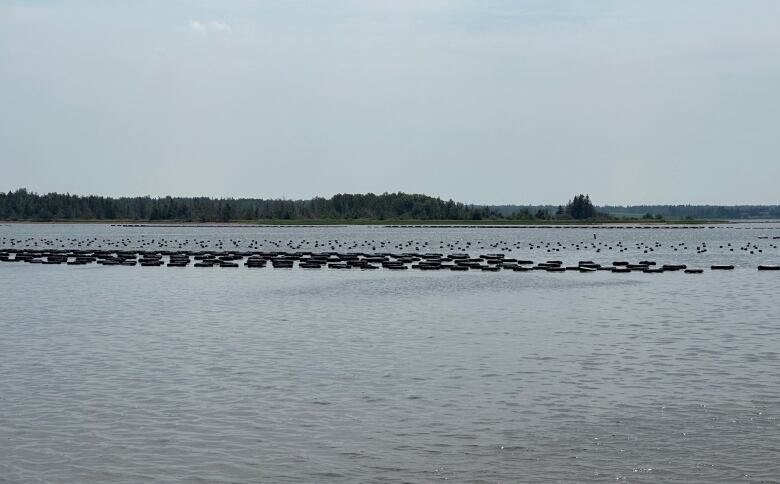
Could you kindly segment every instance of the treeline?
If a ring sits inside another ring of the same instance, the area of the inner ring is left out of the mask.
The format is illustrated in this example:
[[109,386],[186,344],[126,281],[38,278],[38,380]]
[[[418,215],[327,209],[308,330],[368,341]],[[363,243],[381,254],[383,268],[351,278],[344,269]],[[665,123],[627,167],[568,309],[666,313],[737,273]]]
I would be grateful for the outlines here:
[[147,197],[123,197],[119,198],[51,193],[42,195],[22,189],[6,193],[0,193],[0,219],[13,221],[92,220],[163,221],[216,222],[244,221],[268,219],[285,220],[352,220],[356,219],[397,220],[407,219],[426,220],[477,220],[503,218],[499,213],[487,207],[470,205],[424,195],[399,193],[371,194],[339,194],[329,198],[318,197],[307,200],[261,199],[247,198],[169,197],[156,198]]
[[706,205],[638,205],[636,206],[609,206],[599,207],[603,211],[615,216],[638,216],[650,214],[669,219],[683,219],[687,218],[698,219],[775,219],[780,218],[780,205],[750,205],[728,206]]
[[[661,218],[669,220],[698,219],[722,220],[753,219],[780,219],[780,205],[752,205],[730,206],[704,205],[647,205],[625,206],[608,206],[595,206],[598,212],[614,218]],[[541,214],[546,214],[553,219],[559,213],[560,207],[549,205],[498,205],[489,207],[505,217],[516,217],[518,213]]]
[[565,205],[554,206],[548,205],[526,206],[503,205],[489,207],[503,217],[515,220],[562,220],[560,221],[573,220],[607,221],[613,219],[612,215],[598,209],[593,204],[589,196],[585,194],[577,195]]
[[515,205],[487,206],[470,205],[419,194],[392,193],[376,194],[339,194],[329,198],[317,197],[307,200],[189,197],[121,197],[83,196],[57,193],[39,194],[23,189],[0,194],[0,220],[13,221],[96,220],[215,222],[266,220],[446,220],[513,220],[518,222],[540,220],[608,220],[618,218],[711,219],[745,219],[780,218],[780,206],[745,205],[741,206],[679,205],[594,206],[588,195],[577,195],[565,205],[555,206],[550,205],[520,206]]

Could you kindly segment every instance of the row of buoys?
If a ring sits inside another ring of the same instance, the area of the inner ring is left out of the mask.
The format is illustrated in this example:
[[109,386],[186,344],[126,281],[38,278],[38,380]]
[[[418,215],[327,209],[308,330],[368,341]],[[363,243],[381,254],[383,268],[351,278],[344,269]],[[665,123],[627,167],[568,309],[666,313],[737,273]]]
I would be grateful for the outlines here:
[[[227,246],[239,251],[243,246],[250,250],[275,249],[293,251],[297,250],[380,251],[390,250],[397,251],[417,251],[440,250],[448,251],[467,250],[500,250],[509,252],[522,251],[545,251],[549,253],[568,251],[613,251],[621,253],[636,250],[647,254],[668,249],[674,252],[694,249],[693,243],[689,248],[686,242],[667,245],[657,241],[639,241],[630,243],[621,241],[591,241],[567,242],[555,241],[459,240],[455,241],[411,240],[379,240],[375,239],[353,240],[334,239],[322,240],[298,240],[248,239],[166,238],[158,235],[153,237],[140,236],[136,238],[100,238],[95,237],[81,238],[15,238],[0,237],[0,246],[9,245],[14,248],[68,248],[109,250],[118,249],[129,250],[133,249],[186,250],[197,248],[204,250],[224,250]],[[771,243],[763,247],[752,241],[738,247],[729,243],[719,245],[719,249],[733,252],[737,249],[752,254],[761,254],[766,249],[777,249],[779,245]],[[700,254],[710,251],[706,241],[695,244],[695,253]]]
[[443,228],[484,229],[494,229],[498,228],[513,229],[590,229],[596,230],[637,229],[697,229],[734,228],[732,227],[723,227],[708,225],[666,225],[662,224],[634,225],[625,225],[619,224],[609,225],[603,224],[581,225],[558,225],[536,224],[529,225],[515,224],[486,225],[482,224],[458,225],[440,225],[387,225],[382,227],[395,228],[425,228],[429,229],[434,228],[438,229]]
[[[608,225],[577,225],[573,224],[559,225],[535,224],[498,224],[494,225],[478,224],[454,224],[442,225],[438,224],[390,225],[379,224],[378,226],[392,228],[435,228],[439,229],[446,228],[504,228],[508,229],[517,228],[552,229],[695,229],[734,228],[709,225],[666,225],[658,224],[636,225],[624,225],[620,224]],[[274,228],[307,227],[349,227],[353,224],[338,223],[335,219],[332,224],[321,224],[313,225],[297,224],[291,225],[273,224],[219,224],[213,223],[191,224],[146,224],[142,223],[130,224],[109,224],[113,227],[132,228],[263,228],[270,227]]]
[[[212,267],[237,268],[242,260],[247,268],[263,268],[269,264],[275,268],[290,268],[317,269],[325,267],[333,269],[373,269],[404,270],[409,268],[425,271],[438,270],[467,271],[471,269],[492,272],[510,270],[518,272],[535,271],[558,272],[576,271],[585,273],[600,271],[609,271],[615,273],[629,273],[633,272],[656,273],[682,271],[686,273],[702,273],[703,269],[690,268],[681,264],[666,264],[659,266],[655,261],[643,260],[636,263],[620,260],[604,265],[588,260],[579,262],[575,265],[565,266],[561,260],[550,260],[535,264],[530,260],[508,257],[502,253],[483,254],[473,258],[467,253],[453,253],[446,255],[438,253],[353,253],[300,251],[296,252],[274,251],[118,251],[86,250],[81,249],[40,251],[31,249],[0,249],[0,262],[25,262],[33,264],[52,264],[85,265],[94,263],[107,266],[186,267],[194,260],[193,266],[201,268]],[[735,270],[735,265],[717,264],[709,266],[711,271]],[[761,265],[757,268],[762,271],[780,270],[780,266],[770,265]]]

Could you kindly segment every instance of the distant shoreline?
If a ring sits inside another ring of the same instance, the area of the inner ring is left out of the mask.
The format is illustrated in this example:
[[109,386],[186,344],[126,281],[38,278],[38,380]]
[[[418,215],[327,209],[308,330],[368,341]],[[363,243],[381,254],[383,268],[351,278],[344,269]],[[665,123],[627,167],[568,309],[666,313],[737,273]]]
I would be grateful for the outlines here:
[[[719,225],[729,223],[752,223],[752,221],[698,220],[644,220],[640,219],[591,221],[585,220],[428,220],[411,219],[407,220],[382,220],[372,219],[338,220],[325,219],[309,220],[305,219],[295,220],[272,219],[220,222],[203,222],[164,220],[156,221],[87,219],[89,220],[53,220],[49,221],[15,220],[0,221],[0,224],[18,225],[33,224],[87,224],[108,225],[131,228],[136,227],[201,227],[206,228],[267,227],[271,226],[282,227],[292,226],[305,227],[330,226],[372,226],[395,227],[480,227],[484,228],[537,227],[555,228],[588,227],[635,227],[692,226]],[[765,223],[773,221],[762,220],[755,223]]]

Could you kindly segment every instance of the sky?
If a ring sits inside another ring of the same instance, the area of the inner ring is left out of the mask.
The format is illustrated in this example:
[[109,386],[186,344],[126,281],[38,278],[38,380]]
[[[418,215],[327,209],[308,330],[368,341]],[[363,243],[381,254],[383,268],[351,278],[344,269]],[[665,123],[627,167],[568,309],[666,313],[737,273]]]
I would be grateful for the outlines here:
[[505,204],[560,204],[578,193],[588,193],[596,204],[780,204],[780,2],[773,0],[330,0],[92,1],[0,0],[0,191],[25,187],[33,191],[112,195],[224,196],[298,199],[342,193],[395,192],[424,193],[470,203]]

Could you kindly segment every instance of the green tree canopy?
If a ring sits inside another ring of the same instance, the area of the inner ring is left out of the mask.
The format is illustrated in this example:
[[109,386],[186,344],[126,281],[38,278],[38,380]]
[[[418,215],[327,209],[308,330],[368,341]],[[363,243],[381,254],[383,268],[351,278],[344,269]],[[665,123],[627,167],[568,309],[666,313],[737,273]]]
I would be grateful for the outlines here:
[[201,197],[124,197],[118,198],[52,193],[41,195],[21,189],[0,194],[0,220],[81,220],[178,221],[225,222],[244,220],[282,219],[287,220],[315,219],[330,220],[373,219],[388,220],[399,219],[434,220],[478,220],[504,218],[498,212],[488,207],[463,204],[419,194],[394,193],[374,194],[337,194],[330,198],[318,197],[306,200],[264,199],[258,198],[216,199]]

